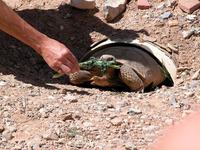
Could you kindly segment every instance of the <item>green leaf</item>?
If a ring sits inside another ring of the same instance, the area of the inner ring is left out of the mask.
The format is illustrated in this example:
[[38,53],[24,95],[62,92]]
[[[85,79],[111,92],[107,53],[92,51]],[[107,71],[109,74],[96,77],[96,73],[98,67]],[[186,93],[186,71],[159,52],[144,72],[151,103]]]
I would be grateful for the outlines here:
[[59,78],[65,75],[63,74],[55,73],[57,74],[54,74],[52,78],[54,79]]

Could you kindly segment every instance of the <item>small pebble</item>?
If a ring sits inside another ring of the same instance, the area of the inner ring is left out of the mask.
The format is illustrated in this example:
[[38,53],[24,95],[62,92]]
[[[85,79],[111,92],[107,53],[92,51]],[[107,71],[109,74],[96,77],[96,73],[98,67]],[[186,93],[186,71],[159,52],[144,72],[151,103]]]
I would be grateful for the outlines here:
[[153,133],[160,128],[158,127],[160,126],[150,125],[148,126],[146,126],[142,128],[145,134],[146,133]]
[[12,125],[13,126],[8,126],[7,129],[12,133],[17,131],[17,130],[16,126]]
[[62,25],[60,25],[60,29],[61,31],[64,30],[64,26]]
[[129,108],[127,114],[134,115],[142,114],[142,111],[140,109],[134,108]]
[[21,150],[23,147],[19,145],[15,145],[11,150]]
[[66,139],[65,138],[61,138],[57,141],[56,142],[56,143],[61,144],[62,144],[66,143]]
[[172,96],[169,100],[170,104],[174,107],[176,108],[180,108],[181,107],[180,104],[179,104],[174,96]]
[[87,128],[90,127],[94,126],[92,122],[89,122],[87,121],[83,123],[83,126]]
[[74,147],[80,149],[84,147],[85,143],[82,141],[78,140],[70,144],[71,147]]
[[63,97],[63,99],[70,102],[70,103],[74,103],[78,102],[77,97],[73,95],[69,94],[67,94],[67,95]]
[[190,29],[192,30],[184,31],[182,33],[184,39],[190,38],[194,33],[196,31],[194,29]]
[[74,7],[80,9],[94,9],[96,6],[95,0],[70,0],[70,3],[69,4]]
[[168,119],[165,120],[165,123],[168,125],[173,125],[174,123],[173,119],[168,118]]
[[161,2],[157,7],[157,9],[163,9],[165,6],[165,2]]
[[132,142],[126,142],[128,143],[124,143],[126,144],[124,145],[126,150],[137,150],[137,149],[136,145]]
[[144,36],[143,39],[145,41],[156,42],[157,40],[158,39],[148,36]]
[[120,126],[121,125],[123,120],[121,118],[117,117],[111,120],[112,125],[116,126]]
[[12,139],[13,137],[12,133],[10,131],[6,130],[2,133],[2,137],[7,141]]
[[182,108],[183,106],[183,110],[190,110],[191,109],[191,105],[187,104],[183,104]]
[[41,108],[39,111],[41,115],[42,118],[48,118],[49,114],[48,116],[48,110],[45,108]]
[[62,121],[70,120],[74,120],[73,115],[72,117],[72,113],[66,113],[68,114],[63,114],[60,116]]
[[0,86],[4,86],[8,83],[6,81],[0,80]]
[[197,16],[192,14],[188,15],[186,17],[187,20],[192,21],[196,20]]
[[186,95],[188,97],[193,97],[195,94],[195,92],[187,92]]
[[0,132],[1,134],[4,130],[4,125],[2,124],[0,124]]
[[43,135],[43,138],[47,140],[58,140],[58,136],[52,131],[51,130],[47,130]]
[[167,45],[168,48],[172,50],[172,51],[177,53],[178,51],[178,49],[173,45],[169,43]]
[[195,36],[196,35],[200,35],[200,27],[195,27],[197,28],[193,28]]
[[192,77],[192,80],[200,80],[200,69],[196,71]]
[[168,12],[163,13],[160,17],[162,18],[160,19],[167,19],[171,17],[172,15],[172,13],[168,11]]
[[169,20],[168,23],[169,27],[172,27],[180,25],[179,24],[178,20]]

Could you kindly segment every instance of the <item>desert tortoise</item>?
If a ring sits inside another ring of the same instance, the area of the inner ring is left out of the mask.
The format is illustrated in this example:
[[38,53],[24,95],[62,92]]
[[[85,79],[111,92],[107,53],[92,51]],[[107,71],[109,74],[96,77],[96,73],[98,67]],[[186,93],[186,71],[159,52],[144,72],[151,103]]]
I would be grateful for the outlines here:
[[[164,55],[159,58],[149,51],[148,51],[146,46],[142,45],[142,46],[137,43],[131,42],[133,43],[127,42],[115,42],[107,40],[96,44],[92,47],[90,51],[85,55],[81,61],[80,65],[81,71],[73,74],[69,75],[70,82],[73,84],[78,85],[84,84],[89,82],[90,84],[99,86],[104,87],[108,87],[127,86],[133,91],[140,91],[144,89],[154,88],[159,85],[167,83],[169,85],[174,85],[174,80],[175,70],[170,72],[168,71],[169,65],[174,65],[173,61],[165,55],[166,58],[169,64],[161,63],[161,59]],[[174,70],[176,66],[172,66]],[[93,57],[92,61],[90,58]]]

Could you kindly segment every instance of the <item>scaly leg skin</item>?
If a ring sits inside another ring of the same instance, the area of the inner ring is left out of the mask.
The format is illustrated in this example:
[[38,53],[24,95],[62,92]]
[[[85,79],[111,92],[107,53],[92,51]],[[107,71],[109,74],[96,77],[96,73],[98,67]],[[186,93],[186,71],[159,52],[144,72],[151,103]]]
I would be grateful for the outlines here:
[[75,85],[78,85],[83,84],[90,81],[92,77],[91,73],[89,71],[81,70],[79,72],[75,72],[75,73],[69,75],[70,84],[71,83]]
[[134,69],[126,65],[122,65],[120,69],[120,77],[122,81],[123,82],[129,87],[131,91],[142,91],[144,89],[144,85],[142,80],[134,70]]

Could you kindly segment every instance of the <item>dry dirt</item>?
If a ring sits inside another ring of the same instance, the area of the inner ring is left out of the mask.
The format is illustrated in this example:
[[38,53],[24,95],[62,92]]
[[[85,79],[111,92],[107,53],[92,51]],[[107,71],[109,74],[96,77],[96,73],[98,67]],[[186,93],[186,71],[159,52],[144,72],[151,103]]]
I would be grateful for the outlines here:
[[[27,150],[51,150],[57,149],[64,150],[88,149],[95,150],[131,150],[136,149],[141,150],[145,150],[155,141],[156,137],[162,134],[162,130],[178,121],[195,110],[198,106],[200,102],[200,80],[192,80],[192,76],[200,67],[200,35],[193,35],[188,39],[183,39],[182,32],[188,30],[192,27],[198,27],[200,22],[200,10],[193,13],[198,17],[194,20],[189,22],[186,18],[188,14],[181,11],[178,7],[172,8],[167,7],[160,9],[156,9],[161,2],[151,0],[153,7],[147,10],[139,10],[137,9],[135,0],[131,0],[127,6],[126,12],[119,18],[112,23],[106,23],[103,17],[102,8],[103,0],[97,0],[97,9],[88,11],[75,9],[66,4],[60,0],[5,0],[22,17],[36,28],[49,36],[62,42],[72,49],[77,58],[81,58],[91,44],[106,37],[126,39],[129,38],[148,38],[163,45],[171,44],[175,46],[178,51],[172,52],[178,66],[177,84],[173,87],[164,87],[148,93],[119,92],[112,90],[106,90],[95,88],[84,88],[68,85],[65,77],[58,79],[51,79],[54,73],[34,51],[20,42],[4,33],[0,33],[0,145],[0,150]],[[169,11],[174,15],[172,17],[161,22],[159,18],[163,13]],[[179,22],[178,26],[170,27],[169,20],[176,20]]]

